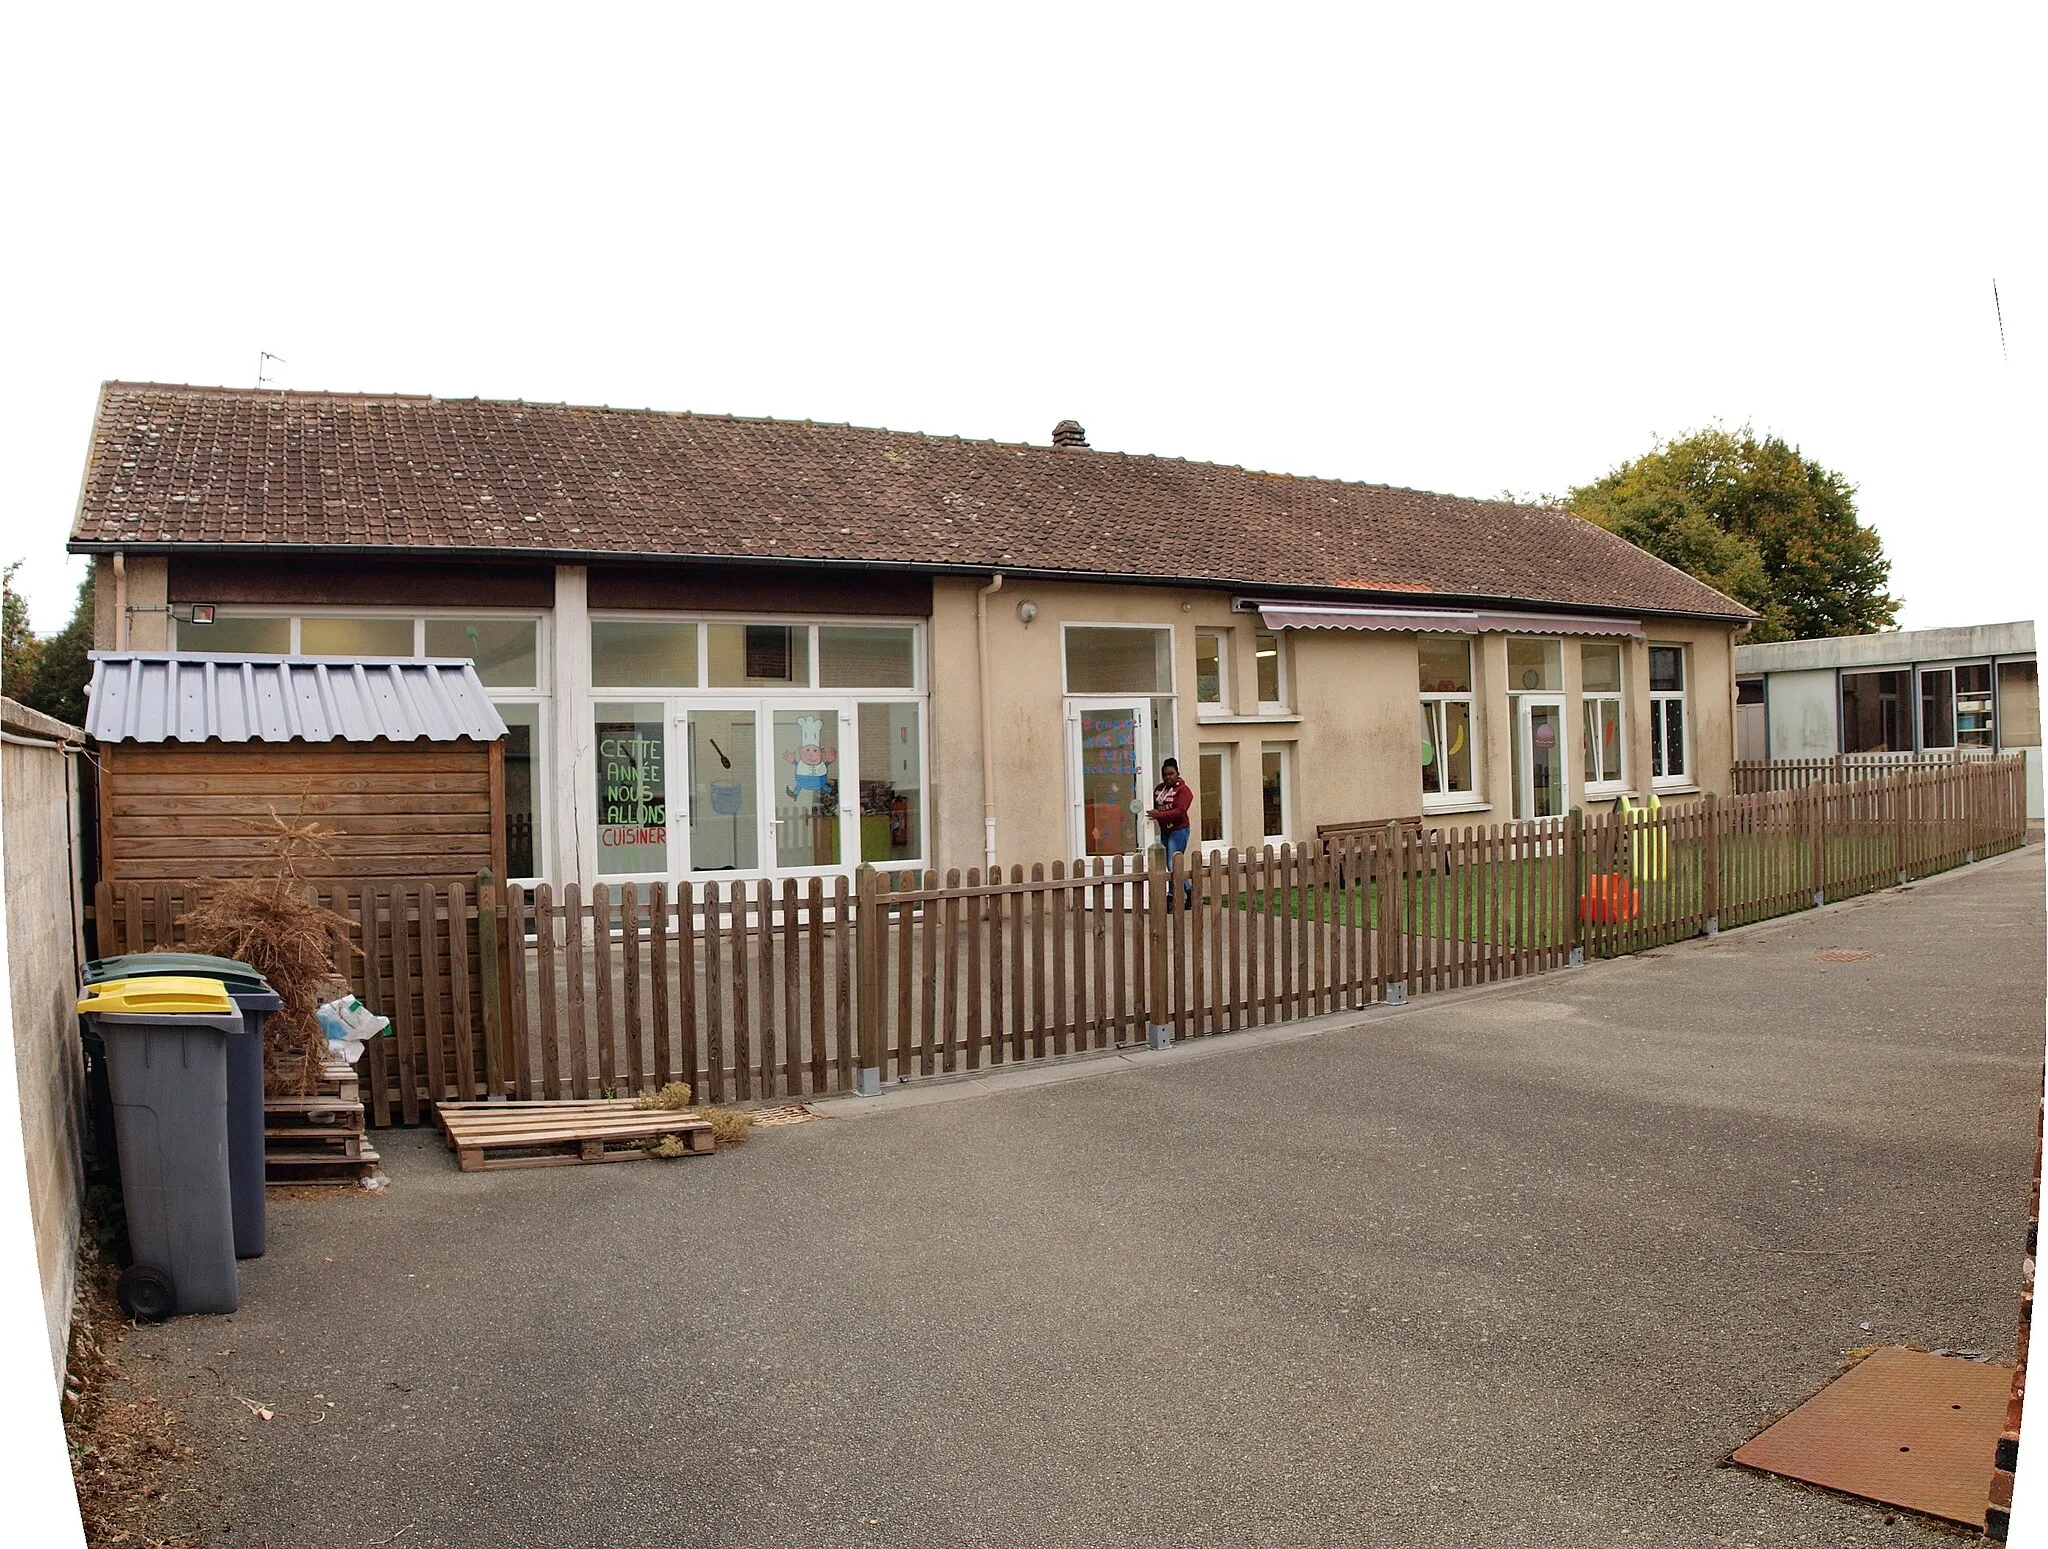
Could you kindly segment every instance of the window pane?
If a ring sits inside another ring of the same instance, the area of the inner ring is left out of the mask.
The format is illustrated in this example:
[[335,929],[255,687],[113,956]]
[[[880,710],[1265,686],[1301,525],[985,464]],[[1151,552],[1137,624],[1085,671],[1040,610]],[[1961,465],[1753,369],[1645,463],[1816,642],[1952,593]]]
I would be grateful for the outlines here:
[[1558,691],[1562,686],[1560,641],[1512,637],[1507,642],[1508,668],[1508,685],[1511,692],[1532,691]]
[[508,729],[504,752],[506,869],[510,879],[530,879],[541,875],[538,852],[540,788],[538,754],[540,742],[540,705],[520,703],[501,703],[496,706]]
[[1196,795],[1199,817],[1199,835],[1201,842],[1208,844],[1222,844],[1226,837],[1224,795],[1224,753],[1220,750],[1203,750],[1199,756],[1198,778]]
[[1068,693],[1164,693],[1172,690],[1171,631],[1164,629],[1076,627],[1064,632]]
[[1653,700],[1650,707],[1651,715],[1652,779],[1662,779],[1666,772],[1664,730],[1666,709],[1674,702],[1666,700]]
[[1958,745],[1988,749],[1993,745],[1992,702],[1989,663],[1957,668],[1955,675],[1956,690],[1955,699]]
[[1426,701],[1421,706],[1421,732],[1420,751],[1422,771],[1422,790],[1425,795],[1442,794],[1442,764],[1438,756],[1439,729],[1437,722],[1442,701]]
[[1582,765],[1585,781],[1588,785],[1617,781],[1621,778],[1621,750],[1620,743],[1621,701],[1613,698],[1589,698],[1584,701],[1582,736]]
[[875,862],[916,860],[923,857],[920,706],[906,703],[862,704],[858,707],[859,796],[862,861]]
[[1686,765],[1684,735],[1684,701],[1674,699],[1662,701],[1665,712],[1664,732],[1665,736],[1665,771],[1668,777],[1681,778],[1687,773]]
[[1206,633],[1197,633],[1196,641],[1197,701],[1204,705],[1220,705],[1224,703],[1223,684],[1223,643],[1221,637]]
[[1423,635],[1418,637],[1419,685],[1422,692],[1469,692],[1471,688],[1471,653],[1469,639]]
[[469,620],[429,619],[425,623],[426,655],[438,658],[472,658],[481,681],[489,687],[530,688],[537,685],[537,625],[531,620],[473,619]]
[[810,686],[809,633],[807,626],[713,623],[707,626],[708,684],[713,687],[786,686]]
[[1451,794],[1468,793],[1475,791],[1471,726],[1472,707],[1470,701],[1448,700],[1443,703],[1443,730],[1447,745],[1443,754],[1446,791]]
[[593,707],[597,762],[598,872],[604,876],[667,871],[667,803],[665,753],[665,707],[658,703],[597,703]]
[[1270,744],[1262,747],[1263,836],[1270,839],[1284,837],[1286,830],[1286,755],[1284,749]]
[[1920,680],[1921,704],[1921,739],[1924,747],[1946,749],[1955,746],[1955,730],[1953,696],[1953,674],[1948,670],[1922,672]]
[[414,621],[410,618],[303,617],[300,622],[301,654],[316,655],[383,658],[400,657],[411,658],[414,654]]
[[229,617],[217,615],[214,624],[205,625],[182,622],[177,623],[177,647],[180,652],[204,652],[250,654],[288,654],[290,650],[290,619],[283,617]]
[[1650,666],[1650,686],[1653,692],[1662,691],[1676,692],[1684,690],[1684,652],[1682,647],[1670,646],[1651,646],[1649,650]]
[[1155,770],[1165,759],[1177,757],[1175,701],[1169,698],[1157,698],[1150,701],[1152,753]]
[[1998,665],[1998,708],[2000,719],[1999,737],[2002,745],[2008,747],[2032,747],[2041,745],[2037,665],[2032,661],[2003,662]]
[[1090,856],[1136,853],[1142,845],[1139,817],[1141,792],[1150,790],[1149,774],[1138,767],[1141,707],[1090,708],[1079,720],[1084,852]]
[[912,628],[829,626],[819,626],[819,683],[825,687],[910,688],[915,686],[914,648],[915,632]]
[[1278,704],[1282,701],[1280,647],[1280,640],[1277,634],[1266,630],[1255,631],[1255,654],[1257,666],[1258,693],[1261,704]]
[[599,687],[697,687],[697,624],[660,621],[598,621],[591,622],[592,684]]
[[687,718],[689,782],[689,866],[692,871],[753,870],[758,866],[758,815],[756,749],[756,714],[751,710],[700,709],[690,711]]
[[1582,688],[1586,692],[1621,692],[1621,648],[1616,642],[1581,643]]
[[1761,678],[1748,678],[1737,680],[1737,703],[1741,706],[1760,706],[1766,703],[1765,681]]
[[835,708],[774,710],[775,829],[776,863],[779,867],[838,866],[841,860],[839,796],[839,717]]
[[[1842,681],[1842,734],[1844,751],[1851,753],[1911,751],[1911,738],[1906,723],[1908,673],[1902,671],[1843,674]],[[1760,694],[1755,702],[1763,702]]]

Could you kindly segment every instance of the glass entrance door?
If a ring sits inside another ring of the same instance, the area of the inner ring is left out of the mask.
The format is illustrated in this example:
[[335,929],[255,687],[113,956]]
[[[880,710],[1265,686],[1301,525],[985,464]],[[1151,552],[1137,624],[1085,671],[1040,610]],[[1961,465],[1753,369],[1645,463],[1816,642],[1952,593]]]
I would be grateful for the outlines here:
[[1523,818],[1555,818],[1564,816],[1570,798],[1566,764],[1565,711],[1564,700],[1520,694],[1516,707],[1517,816]]
[[1152,840],[1144,817],[1152,779],[1148,701],[1135,700],[1070,701],[1068,710],[1069,782],[1072,803],[1071,836],[1075,855],[1087,857],[1137,854]]

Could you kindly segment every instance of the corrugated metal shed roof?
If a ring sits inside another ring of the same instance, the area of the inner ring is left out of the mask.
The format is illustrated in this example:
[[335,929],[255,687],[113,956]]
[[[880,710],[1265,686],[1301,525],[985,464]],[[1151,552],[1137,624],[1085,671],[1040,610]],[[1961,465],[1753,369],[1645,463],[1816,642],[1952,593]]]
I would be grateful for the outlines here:
[[507,730],[469,660],[254,656],[204,653],[94,652],[85,730],[101,742],[324,742],[497,740]]

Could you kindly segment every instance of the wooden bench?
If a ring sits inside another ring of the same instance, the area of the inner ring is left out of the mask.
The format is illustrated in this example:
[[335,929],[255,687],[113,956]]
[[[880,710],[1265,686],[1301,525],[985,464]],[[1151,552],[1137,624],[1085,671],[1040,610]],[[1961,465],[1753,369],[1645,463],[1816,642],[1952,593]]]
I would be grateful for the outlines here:
[[[1334,842],[1383,834],[1391,826],[1419,839],[1424,831],[1422,817],[1418,814],[1370,820],[1356,820],[1316,825],[1316,835],[1326,856],[1332,853]],[[1341,862],[1337,881],[1340,887],[1346,883]]]

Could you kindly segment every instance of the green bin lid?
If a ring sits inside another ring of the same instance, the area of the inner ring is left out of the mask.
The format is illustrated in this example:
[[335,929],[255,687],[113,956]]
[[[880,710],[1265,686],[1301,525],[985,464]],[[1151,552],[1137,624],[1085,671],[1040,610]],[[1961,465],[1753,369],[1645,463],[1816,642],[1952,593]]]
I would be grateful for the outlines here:
[[152,977],[201,977],[219,980],[231,991],[264,993],[272,989],[265,977],[251,966],[234,960],[203,954],[175,952],[150,952],[120,956],[88,962],[85,973],[86,985],[122,979]]

